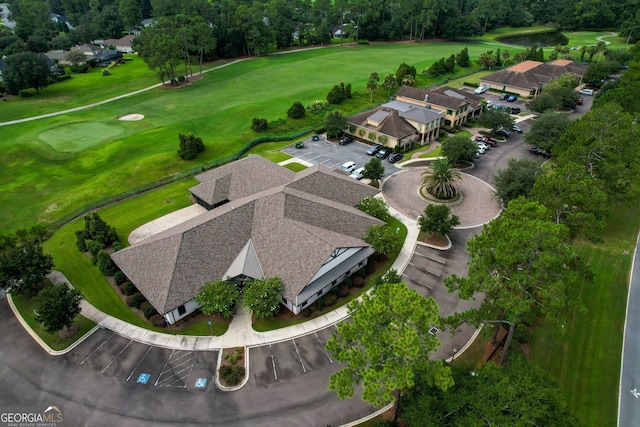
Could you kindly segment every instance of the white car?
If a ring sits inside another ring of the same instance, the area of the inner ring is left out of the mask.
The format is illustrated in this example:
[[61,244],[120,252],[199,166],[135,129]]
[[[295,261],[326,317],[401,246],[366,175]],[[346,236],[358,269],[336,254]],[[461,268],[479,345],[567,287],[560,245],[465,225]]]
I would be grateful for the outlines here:
[[484,143],[480,141],[475,141],[477,146],[478,146],[478,151],[480,154],[484,154],[489,148],[489,146]]
[[357,168],[355,162],[351,161],[349,162],[347,162],[341,165],[339,169],[345,172],[350,173],[351,173]]
[[478,95],[482,94],[488,90],[488,87],[486,86],[480,86],[474,90],[474,94]]
[[493,102],[489,100],[490,101],[487,101],[485,106],[487,109],[492,108]]
[[583,95],[593,96],[594,92],[592,89],[582,89],[578,92]]
[[351,173],[350,177],[355,179],[357,180],[361,180],[363,177],[363,172],[365,168],[363,167],[362,167],[355,170]]

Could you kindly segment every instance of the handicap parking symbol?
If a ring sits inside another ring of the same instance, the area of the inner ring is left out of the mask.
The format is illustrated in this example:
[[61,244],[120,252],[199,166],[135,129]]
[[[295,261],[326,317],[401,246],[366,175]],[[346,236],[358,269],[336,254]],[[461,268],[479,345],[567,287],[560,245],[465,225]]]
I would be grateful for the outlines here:
[[151,376],[151,374],[143,373],[141,373],[138,378],[136,382],[142,384],[146,384],[150,378]]
[[194,385],[195,388],[205,388],[207,382],[207,378],[197,378]]

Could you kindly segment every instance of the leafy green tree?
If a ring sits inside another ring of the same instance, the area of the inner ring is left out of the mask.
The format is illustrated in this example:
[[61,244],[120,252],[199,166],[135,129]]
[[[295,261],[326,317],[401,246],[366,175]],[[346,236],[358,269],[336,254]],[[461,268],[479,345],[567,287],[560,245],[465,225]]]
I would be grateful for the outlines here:
[[494,183],[496,190],[496,196],[505,206],[509,202],[522,196],[527,198],[531,193],[537,176],[541,169],[536,162],[526,159],[520,159],[510,158],[507,167],[498,171],[494,178]]
[[449,206],[440,204],[427,204],[422,215],[418,217],[418,224],[421,232],[424,232],[434,234],[448,235],[460,222],[458,217],[451,213]]
[[430,194],[439,199],[453,199],[458,193],[458,184],[461,180],[461,176],[459,170],[452,167],[446,158],[437,159],[422,173],[423,183]]
[[454,326],[463,321],[479,324],[497,317],[497,321],[510,324],[501,359],[501,364],[505,362],[516,325],[532,310],[539,309],[550,323],[558,325],[565,324],[571,311],[580,307],[578,289],[582,283],[591,281],[592,277],[586,265],[568,242],[570,232],[565,225],[550,221],[550,213],[545,207],[537,202],[519,198],[510,202],[501,216],[485,225],[482,232],[467,242],[470,259],[467,277],[451,276],[444,279],[449,292],[458,291],[461,299],[471,299],[480,292],[486,296],[480,306],[452,316],[447,320]]
[[582,425],[570,411],[561,389],[551,376],[536,366],[519,357],[511,359],[505,366],[501,367],[493,363],[484,363],[479,369],[458,362],[451,366],[454,385],[444,392],[439,388],[419,379],[403,400],[400,413],[403,420],[410,426],[418,425],[447,427],[466,426],[518,426],[535,425],[577,427]]
[[200,309],[204,314],[211,315],[216,314],[228,319],[235,313],[235,306],[240,297],[240,291],[237,285],[230,281],[220,280],[205,284],[196,296],[196,303],[203,305]]
[[366,85],[367,90],[370,92],[370,102],[372,102],[372,99],[374,91],[378,88],[378,82],[375,80],[370,78],[367,82]]
[[268,123],[266,118],[260,118],[256,117],[252,119],[252,123],[251,128],[254,132],[262,132],[268,129]]
[[436,61],[427,69],[427,73],[428,75],[433,77],[437,77],[446,73],[446,66],[444,58],[440,58],[440,59]]
[[560,108],[567,110],[575,108],[579,95],[573,88],[560,87],[552,90],[546,90],[544,95],[550,95],[556,98]]
[[453,73],[455,70],[455,58],[453,54],[451,54],[447,59],[445,62],[445,69],[447,73]]
[[555,90],[561,88],[568,88],[574,90],[578,86],[580,82],[580,78],[576,75],[571,73],[564,73],[551,81],[544,86],[545,91]]
[[370,226],[365,234],[364,241],[370,244],[375,251],[384,255],[388,255],[399,247],[402,243],[396,231],[384,223],[383,225]]
[[205,147],[203,142],[201,138],[197,137],[193,134],[186,135],[182,134],[179,134],[179,146],[178,153],[182,159],[187,160],[191,160],[195,158],[200,152],[204,151]]
[[3,83],[8,93],[17,94],[21,90],[29,88],[34,88],[39,93],[41,89],[47,86],[52,76],[49,64],[46,57],[32,52],[21,52],[9,56],[5,59],[6,69],[2,74]]
[[543,113],[549,111],[554,111],[560,108],[560,101],[554,96],[550,93],[543,92],[542,94],[533,99],[529,107],[529,109],[536,112]]
[[567,162],[537,177],[532,192],[532,198],[547,207],[551,213],[551,217],[554,222],[565,224],[570,230],[572,235],[580,235],[596,239],[604,229],[609,208],[606,195],[601,188],[601,184],[593,177],[586,173],[583,167],[573,162]]
[[532,121],[531,130],[523,137],[526,143],[542,148],[551,153],[554,153],[554,147],[559,143],[562,136],[568,128],[571,121],[568,115],[552,112],[547,112],[540,115],[537,119]]
[[374,157],[369,161],[365,164],[364,169],[362,174],[364,178],[371,180],[372,185],[377,186],[378,182],[384,177],[385,169],[380,158]]
[[593,63],[588,66],[582,81],[590,86],[600,88],[603,83],[603,79],[611,75],[619,72],[619,65],[621,65],[616,62],[610,61],[605,61],[603,62]]
[[343,100],[343,92],[338,85],[334,85],[334,86],[328,93],[326,98],[329,103],[335,105],[340,104]]
[[115,264],[112,260],[107,252],[102,250],[98,252],[97,259],[97,266],[101,273],[105,276],[110,276],[114,275],[117,270],[117,268]]
[[122,20],[124,24],[130,31],[134,29],[139,25],[140,25],[143,19],[142,15],[142,11],[138,3],[138,0],[120,0],[118,5],[119,7],[119,13]]
[[156,70],[163,83],[168,79],[173,85],[177,81],[176,74],[176,69],[183,57],[182,53],[180,49],[181,45],[177,35],[177,28],[173,18],[160,17],[157,23],[144,28],[131,44],[142,58],[150,69]]
[[490,129],[492,133],[494,133],[501,128],[510,129],[514,123],[514,119],[510,115],[508,112],[500,110],[494,109],[488,109],[482,113],[478,121],[479,125]]
[[87,59],[86,55],[82,52],[78,50],[71,50],[65,53],[65,60],[71,63],[72,65],[77,66],[85,63]]
[[409,75],[413,77],[415,79],[416,75],[416,71],[415,67],[409,65],[403,62],[399,66],[397,70],[395,75],[396,79],[396,81],[400,82],[405,76]]
[[338,111],[334,111],[328,113],[325,119],[324,126],[326,130],[327,134],[327,138],[331,138],[339,136],[347,126],[346,122],[346,118]]
[[478,149],[477,145],[466,136],[459,134],[447,138],[442,141],[442,149],[441,154],[447,158],[452,165],[460,165],[473,160],[474,156]]
[[305,114],[305,109],[301,102],[297,101],[292,104],[292,105],[287,112],[287,114],[290,118],[297,119],[302,118]]
[[44,253],[42,247],[38,244],[28,243],[23,246],[19,245],[15,242],[8,242],[0,253],[0,288],[4,289],[11,294],[30,296],[35,294],[39,284],[41,284],[54,266],[52,256]]
[[382,198],[376,197],[369,197],[360,201],[357,206],[358,209],[368,214],[385,222],[387,222],[390,216],[388,204]]
[[98,249],[92,255],[97,257],[98,250],[110,245],[119,240],[115,228],[108,225],[99,215],[100,214],[94,212],[85,216],[84,219],[84,229],[76,231],[78,250],[85,251],[91,246],[88,241],[92,241],[98,243]]
[[440,360],[430,360],[430,356],[440,345],[439,339],[428,331],[439,322],[438,306],[432,298],[426,298],[411,290],[403,283],[382,283],[375,287],[370,294],[363,294],[362,299],[351,302],[348,307],[351,321],[338,323],[336,331],[327,343],[326,348],[338,362],[346,362],[346,366],[330,377],[329,389],[335,391],[340,398],[353,398],[355,386],[362,384],[363,390],[362,399],[376,406],[383,406],[395,398],[396,416],[401,393],[412,388],[420,378],[445,390],[453,385],[450,368]]
[[280,304],[282,300],[281,293],[283,289],[283,284],[279,278],[275,277],[274,278],[256,279],[246,282],[243,291],[243,295],[244,305],[251,310],[256,319],[262,319],[272,317],[278,314],[281,306]]
[[74,289],[69,289],[65,284],[48,286],[41,290],[38,295],[38,304],[36,320],[42,324],[45,330],[49,333],[54,333],[65,328],[70,328],[73,323],[73,319],[81,312],[80,303],[82,299],[80,292]]
[[387,74],[385,77],[383,84],[384,87],[387,88],[388,92],[388,96],[390,96],[390,94],[391,90],[395,88],[397,84],[397,82],[396,78],[394,74]]
[[463,67],[469,67],[471,63],[470,60],[467,47],[465,47],[456,55],[455,60],[458,66]]

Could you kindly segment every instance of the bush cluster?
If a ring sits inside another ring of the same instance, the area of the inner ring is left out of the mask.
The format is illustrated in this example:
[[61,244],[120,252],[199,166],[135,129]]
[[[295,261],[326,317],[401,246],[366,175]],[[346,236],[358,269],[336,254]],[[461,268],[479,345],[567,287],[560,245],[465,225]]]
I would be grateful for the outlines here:
[[158,314],[155,308],[149,304],[149,305],[145,307],[142,309],[145,317],[147,319],[149,319],[155,315]]
[[292,105],[287,112],[287,114],[290,118],[297,119],[302,118],[305,114],[305,109],[303,105],[299,101],[295,101]]
[[166,326],[165,325],[165,321],[164,317],[159,314],[155,314],[149,318],[149,320],[153,326],[160,327]]
[[268,123],[266,118],[259,118],[255,117],[257,118],[253,118],[251,128],[254,132],[262,132],[268,129]]
[[327,102],[334,105],[339,104],[343,101],[352,97],[351,91],[352,87],[350,83],[346,85],[341,81],[340,85],[336,85],[331,89],[327,95]]
[[71,65],[70,68],[71,71],[77,73],[87,73],[89,69],[89,65],[87,64],[80,64],[78,65]]
[[338,297],[334,294],[332,293],[328,293],[330,294],[325,295],[323,299],[324,305],[326,306],[330,306],[334,304],[336,302]]
[[219,370],[219,374],[221,379],[227,384],[233,386],[239,384],[243,378],[245,374],[245,370],[244,366],[240,366],[222,365]]
[[187,160],[191,160],[195,158],[200,152],[204,151],[205,147],[203,142],[201,138],[197,137],[193,134],[186,135],[179,134],[179,146],[178,153],[182,159]]
[[131,282],[127,281],[121,286],[121,290],[123,294],[128,296],[133,295],[139,291],[137,289]]
[[132,307],[139,308],[141,307],[142,303],[144,303],[146,300],[143,295],[139,292],[137,292],[128,298],[128,305]]

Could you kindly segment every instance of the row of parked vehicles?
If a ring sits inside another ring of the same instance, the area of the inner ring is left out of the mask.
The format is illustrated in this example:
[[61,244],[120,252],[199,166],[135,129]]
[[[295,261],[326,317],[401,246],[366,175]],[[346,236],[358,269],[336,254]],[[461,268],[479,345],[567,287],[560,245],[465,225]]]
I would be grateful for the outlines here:
[[393,153],[393,150],[391,148],[383,146],[379,144],[375,144],[367,149],[366,153],[371,156],[375,156],[381,159],[387,159],[391,163],[395,163],[401,160],[404,156],[400,153]]

